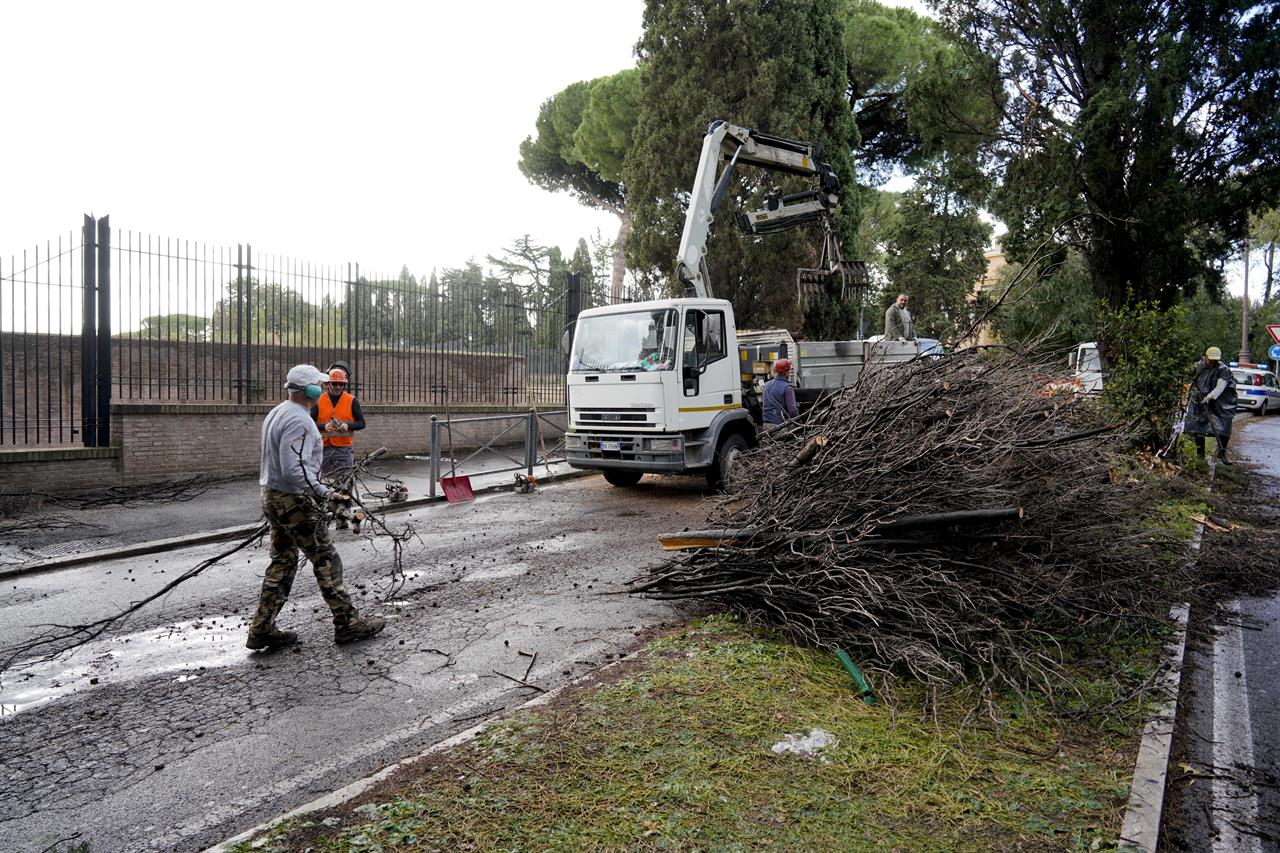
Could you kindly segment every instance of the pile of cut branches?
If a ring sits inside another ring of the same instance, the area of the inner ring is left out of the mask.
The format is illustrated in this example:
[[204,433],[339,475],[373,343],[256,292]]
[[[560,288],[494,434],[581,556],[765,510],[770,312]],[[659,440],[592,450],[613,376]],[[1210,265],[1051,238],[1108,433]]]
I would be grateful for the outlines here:
[[1145,629],[1166,616],[1172,591],[1187,577],[1187,562],[1169,540],[1143,528],[1143,486],[1113,478],[1111,463],[1126,441],[1128,426],[1105,423],[1089,399],[1044,392],[1050,371],[1016,354],[969,352],[872,371],[814,408],[805,419],[769,436],[734,467],[732,491],[714,503],[707,529],[663,537],[665,547],[679,554],[632,583],[634,591],[662,599],[705,598],[724,602],[811,645],[848,651],[875,671],[909,674],[935,685],[973,680],[1023,689],[1033,683],[1050,688],[1061,672],[1055,639],[1100,626]]

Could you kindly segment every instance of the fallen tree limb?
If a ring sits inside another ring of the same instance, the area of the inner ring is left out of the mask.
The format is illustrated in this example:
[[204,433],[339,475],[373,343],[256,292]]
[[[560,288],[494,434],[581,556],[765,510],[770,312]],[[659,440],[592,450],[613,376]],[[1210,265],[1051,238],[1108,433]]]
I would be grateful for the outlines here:
[[178,576],[155,592],[114,614],[92,622],[76,625],[47,624],[45,632],[0,652],[0,676],[18,661],[32,661],[47,660],[90,642],[120,624],[149,604],[167,595],[180,585],[198,576],[209,568],[258,541],[268,532],[268,525],[264,521],[249,537],[205,560]]
[[1187,564],[1165,537],[1139,526],[1149,496],[1141,484],[1112,477],[1111,464],[1130,433],[1129,425],[1104,422],[1094,401],[1078,397],[1046,397],[1041,377],[1051,372],[1008,351],[975,351],[870,371],[738,460],[730,494],[712,504],[706,527],[659,537],[669,559],[632,581],[632,591],[663,600],[702,598],[718,601],[816,647],[847,650],[873,673],[910,675],[935,686],[962,681],[1048,691],[1062,684],[1063,653],[1056,641],[1105,626],[1108,631],[1140,631],[1163,620],[1173,588],[1193,583]]

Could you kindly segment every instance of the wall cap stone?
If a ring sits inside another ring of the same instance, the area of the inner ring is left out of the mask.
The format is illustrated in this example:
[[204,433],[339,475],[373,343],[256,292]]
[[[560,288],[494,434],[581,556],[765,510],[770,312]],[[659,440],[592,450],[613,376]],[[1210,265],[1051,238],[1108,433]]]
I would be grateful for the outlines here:
[[119,447],[93,448],[78,447],[47,447],[43,448],[0,449],[0,465],[27,462],[43,462],[67,460],[105,459],[119,458],[123,450]]
[[[142,416],[151,415],[195,415],[206,414],[233,415],[237,414],[264,415],[277,405],[258,403],[246,404],[224,403],[164,403],[112,401],[112,415]],[[389,404],[367,403],[361,402],[362,409],[373,414],[443,414],[447,411],[452,414],[525,414],[533,407],[529,405],[470,404]],[[540,407],[540,411],[558,411],[560,406]]]

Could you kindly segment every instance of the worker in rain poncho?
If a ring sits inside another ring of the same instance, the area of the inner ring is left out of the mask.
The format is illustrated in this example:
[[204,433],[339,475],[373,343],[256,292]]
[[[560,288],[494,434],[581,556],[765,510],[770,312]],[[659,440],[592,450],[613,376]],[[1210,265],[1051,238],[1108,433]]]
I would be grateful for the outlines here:
[[1231,370],[1221,362],[1221,350],[1214,345],[1206,349],[1205,356],[1197,363],[1195,376],[1190,390],[1185,429],[1186,434],[1193,436],[1199,458],[1205,457],[1205,436],[1214,436],[1217,440],[1217,456],[1225,464],[1231,464],[1226,454],[1231,432],[1232,422],[1237,400],[1235,380]]

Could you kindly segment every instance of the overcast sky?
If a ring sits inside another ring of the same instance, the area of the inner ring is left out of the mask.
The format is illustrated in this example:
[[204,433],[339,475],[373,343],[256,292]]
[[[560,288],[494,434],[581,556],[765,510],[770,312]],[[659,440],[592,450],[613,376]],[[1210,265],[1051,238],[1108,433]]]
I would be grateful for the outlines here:
[[0,160],[0,255],[7,257],[77,227],[82,213],[110,214],[113,227],[213,243],[251,242],[258,253],[277,253],[321,263],[361,262],[362,271],[396,273],[404,263],[416,274],[494,253],[524,232],[571,251],[579,237],[616,231],[617,219],[531,186],[517,170],[518,144],[532,132],[540,102],[570,83],[616,72],[634,64],[633,48],[639,33],[643,0],[557,0],[550,2],[475,0],[465,3],[273,2],[248,3],[10,2],[1,5],[4,153]]
[[[518,143],[532,133],[539,104],[568,84],[633,66],[644,0],[471,0],[465,3],[377,2],[89,2],[7,2],[0,6],[3,149],[0,165],[0,262],[77,227],[82,213],[109,214],[114,227],[214,244],[251,243],[256,251],[327,264],[359,262],[365,274],[396,273],[404,263],[417,275],[496,252],[523,233],[571,252],[578,238],[616,232],[616,218],[531,186],[517,170]],[[1239,291],[1240,264],[1232,267],[1232,290]],[[920,0],[902,2],[924,12]]]

